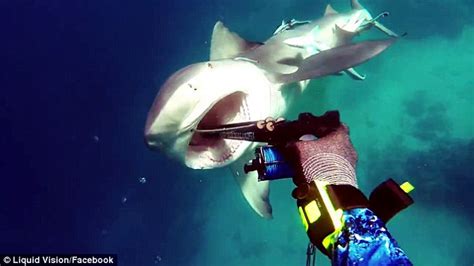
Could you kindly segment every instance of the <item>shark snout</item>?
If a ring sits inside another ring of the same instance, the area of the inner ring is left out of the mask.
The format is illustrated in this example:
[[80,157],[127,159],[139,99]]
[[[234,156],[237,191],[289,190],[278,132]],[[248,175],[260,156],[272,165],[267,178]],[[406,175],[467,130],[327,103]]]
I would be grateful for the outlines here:
[[144,137],[144,142],[146,146],[149,150],[156,151],[160,150],[164,147],[163,143],[155,138],[154,138],[152,134],[145,134]]
[[155,151],[159,150],[160,146],[162,146],[161,143],[157,143],[152,141],[150,141],[150,137],[149,135],[145,135],[145,137],[143,139],[144,143],[145,141],[145,146],[150,150]]
[[151,127],[146,127],[144,131],[144,142],[147,148],[153,151],[165,150],[167,146],[170,146],[168,142],[172,141],[173,136],[172,132],[168,131],[165,126],[161,125],[157,123],[159,125],[149,126]]

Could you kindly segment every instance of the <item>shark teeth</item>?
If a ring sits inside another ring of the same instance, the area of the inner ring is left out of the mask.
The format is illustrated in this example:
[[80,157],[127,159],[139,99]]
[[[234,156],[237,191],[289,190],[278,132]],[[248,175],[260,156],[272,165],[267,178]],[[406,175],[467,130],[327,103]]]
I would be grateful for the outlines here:
[[[241,146],[243,143],[243,141],[236,140],[232,140],[224,139],[222,145],[218,147],[212,148],[212,152],[206,153],[208,160],[214,163],[220,164],[224,163],[233,157],[236,152]],[[246,95],[242,100],[242,102],[239,111],[231,121],[228,121],[228,123],[234,123],[247,121],[251,121],[251,115]]]

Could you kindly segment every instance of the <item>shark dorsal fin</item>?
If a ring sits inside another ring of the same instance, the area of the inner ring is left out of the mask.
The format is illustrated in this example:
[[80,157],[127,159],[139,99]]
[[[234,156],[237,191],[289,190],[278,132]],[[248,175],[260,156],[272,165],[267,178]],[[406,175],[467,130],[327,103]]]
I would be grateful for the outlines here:
[[352,9],[364,9],[364,7],[360,4],[358,0],[351,0],[351,3]]
[[325,11],[324,16],[338,14],[338,13],[329,3],[326,7]]
[[230,31],[220,20],[215,25],[213,30],[211,42],[210,55],[210,60],[216,60],[221,59],[232,58],[245,51],[251,49],[255,48],[262,43],[250,42],[245,40],[235,33]]

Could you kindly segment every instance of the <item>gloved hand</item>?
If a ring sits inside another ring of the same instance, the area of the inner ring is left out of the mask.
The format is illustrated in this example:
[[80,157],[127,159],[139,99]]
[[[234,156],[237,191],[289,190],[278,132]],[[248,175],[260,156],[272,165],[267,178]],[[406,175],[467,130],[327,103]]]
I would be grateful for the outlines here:
[[302,140],[288,144],[286,148],[286,152],[288,159],[292,161],[293,166],[300,181],[304,180],[309,183],[313,180],[324,181],[334,185],[348,184],[357,187],[357,183],[355,170],[357,161],[357,154],[349,138],[349,130],[346,125],[342,124],[339,128],[326,136],[316,140]]
[[[327,250],[319,244],[318,248],[324,253],[328,251],[333,265],[412,265],[408,258],[387,230],[384,223],[369,209],[364,207],[344,210],[342,221],[344,225],[341,232],[333,236],[331,249]],[[315,180],[320,181],[325,181],[331,185],[338,185],[347,184],[357,187],[355,169],[357,161],[357,154],[349,138],[349,132],[348,127],[342,124],[337,130],[317,140],[302,140],[288,144],[285,150],[285,157],[291,161],[296,176],[294,180],[297,185]],[[315,239],[310,236],[311,241]]]

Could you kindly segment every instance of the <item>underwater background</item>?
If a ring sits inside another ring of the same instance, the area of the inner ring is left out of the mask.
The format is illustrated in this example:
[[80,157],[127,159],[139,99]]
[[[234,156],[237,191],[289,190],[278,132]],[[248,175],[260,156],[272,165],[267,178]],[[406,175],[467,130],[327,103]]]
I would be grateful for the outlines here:
[[[215,22],[220,19],[232,30],[249,40],[266,41],[283,19],[314,19],[321,16],[328,1],[308,0],[256,0],[124,1],[0,0],[0,88],[0,157],[0,253],[117,253],[120,265],[131,266],[154,265],[304,265],[306,257],[307,238],[290,194],[293,186],[290,180],[272,182],[270,198],[273,206],[274,220],[262,220],[248,206],[230,172],[225,169],[202,171],[188,169],[158,153],[147,150],[143,141],[143,130],[147,112],[160,86],[170,74],[189,64],[208,59],[211,32]],[[382,22],[395,31],[409,34],[379,56],[357,68],[368,77],[363,83],[336,76],[314,80],[287,118],[294,119],[299,112],[321,113],[333,109],[340,110],[342,120],[350,126],[352,140],[359,154],[358,177],[362,190],[367,194],[380,182],[390,177],[399,181],[410,180],[416,188],[412,195],[416,203],[393,219],[387,226],[415,265],[474,265],[472,246],[474,209],[473,199],[474,129],[474,2],[470,0],[369,0],[361,2],[373,15],[385,10],[392,14]],[[349,0],[332,0],[331,4],[340,12],[350,9]],[[318,253],[317,265],[329,265],[327,258]]]

